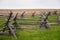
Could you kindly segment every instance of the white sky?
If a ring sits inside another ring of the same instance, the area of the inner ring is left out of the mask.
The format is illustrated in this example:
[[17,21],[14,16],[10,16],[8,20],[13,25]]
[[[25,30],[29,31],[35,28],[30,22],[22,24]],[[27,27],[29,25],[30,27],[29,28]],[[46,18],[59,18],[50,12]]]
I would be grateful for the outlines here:
[[33,9],[37,8],[35,9],[41,8],[46,9],[47,8],[51,8],[52,10],[52,8],[56,9],[60,9],[60,0],[0,0],[0,9]]

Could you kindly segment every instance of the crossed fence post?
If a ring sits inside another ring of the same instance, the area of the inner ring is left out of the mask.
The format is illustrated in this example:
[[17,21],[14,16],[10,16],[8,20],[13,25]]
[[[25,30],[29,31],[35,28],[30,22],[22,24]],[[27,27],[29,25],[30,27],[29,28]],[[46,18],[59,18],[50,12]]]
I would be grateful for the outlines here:
[[40,19],[41,17],[40,22],[40,29],[41,27],[45,27],[47,30],[48,28],[47,24],[48,20],[48,16],[50,15],[50,11],[46,16],[44,19],[42,14],[41,16]]
[[9,23],[13,13],[12,12],[8,15],[11,15],[9,17],[4,24],[5,24],[5,28],[3,28],[3,33],[5,30],[7,26],[8,28]]
[[33,12],[32,15],[33,18],[35,16],[35,12]]
[[17,19],[18,13],[17,13],[13,20],[14,22],[11,24],[14,25],[15,29],[20,26],[18,25],[19,23],[17,21]]
[[60,24],[60,13],[59,12],[55,12],[57,13],[57,23]]
[[20,17],[23,19],[24,17],[25,10],[21,15]]
[[3,23],[4,27],[2,31],[5,32],[7,30],[9,30],[9,34],[11,34],[17,39],[16,35],[12,27],[14,26],[11,24],[10,23],[11,18],[13,13],[11,12],[9,15],[9,16],[5,23]]

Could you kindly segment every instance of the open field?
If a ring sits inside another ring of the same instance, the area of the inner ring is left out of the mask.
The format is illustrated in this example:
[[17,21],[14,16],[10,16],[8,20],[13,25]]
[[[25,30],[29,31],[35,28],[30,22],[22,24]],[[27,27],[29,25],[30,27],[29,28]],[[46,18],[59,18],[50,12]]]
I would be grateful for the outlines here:
[[7,15],[11,10],[14,14],[15,15],[17,13],[21,14],[21,13],[25,11],[26,16],[27,15],[30,15],[34,12],[36,12],[36,16],[38,14],[40,14],[40,12],[50,12],[48,11],[52,12],[56,11],[60,12],[60,9],[0,9],[0,14],[5,15]]
[[[60,25],[56,24],[58,25],[50,25],[48,29],[42,29],[38,27],[40,26],[33,26],[35,25],[31,26],[28,26],[28,28],[17,29],[16,31],[17,37],[17,39],[16,39],[11,35],[0,35],[0,40],[56,40],[60,40]],[[21,20],[16,20],[19,22],[30,23],[34,21],[34,22],[38,22],[37,18],[38,20],[38,16],[36,16],[35,15],[34,20],[26,20],[28,19],[24,20],[23,19]],[[56,16],[49,16],[49,20],[50,19],[54,21],[50,22],[48,23],[54,23],[55,21],[54,20],[56,20]],[[0,18],[0,24],[4,22],[5,21],[4,18]],[[26,16],[26,18],[32,18],[30,16]],[[27,25],[24,25],[21,27],[25,26]],[[37,29],[35,29],[36,27]],[[39,28],[40,29],[38,29],[38,28]]]

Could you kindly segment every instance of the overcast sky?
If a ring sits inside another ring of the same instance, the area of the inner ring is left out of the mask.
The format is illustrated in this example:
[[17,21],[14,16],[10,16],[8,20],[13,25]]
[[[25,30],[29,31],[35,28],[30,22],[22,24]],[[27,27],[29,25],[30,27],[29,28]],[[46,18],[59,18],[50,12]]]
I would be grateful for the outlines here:
[[37,8],[35,9],[42,8],[51,8],[58,9],[56,8],[60,9],[60,0],[0,0],[0,9],[33,9]]

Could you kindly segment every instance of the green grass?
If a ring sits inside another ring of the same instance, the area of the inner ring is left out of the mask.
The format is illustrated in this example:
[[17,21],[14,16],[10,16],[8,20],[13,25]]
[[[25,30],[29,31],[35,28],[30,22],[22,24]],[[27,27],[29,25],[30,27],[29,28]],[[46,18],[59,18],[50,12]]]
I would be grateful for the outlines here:
[[[18,39],[17,40],[60,40],[60,26],[56,27],[58,26],[53,26],[49,29],[39,30],[28,30],[30,29],[18,30],[17,28],[17,37]],[[0,40],[15,40],[13,37],[14,36],[0,36]]]
[[[0,40],[56,40],[60,40],[60,25],[53,25],[48,28],[50,29],[39,29],[35,30],[27,29],[20,29],[22,30],[18,29],[16,30],[17,38],[18,39],[16,39],[11,35],[0,35]],[[33,20],[16,20],[19,22],[31,22]],[[49,19],[54,20],[56,19],[56,16],[49,16]],[[1,18],[0,23],[4,22],[4,19],[2,19]],[[35,15],[34,19],[37,19],[39,18],[36,16]],[[29,17],[28,17],[26,18],[31,18]],[[36,22],[37,20],[34,21]],[[39,27],[38,25],[37,27]],[[32,25],[32,27],[33,27],[33,26]]]
[[55,15],[48,16],[50,17],[48,18],[53,20],[57,18],[57,16],[56,15]]

